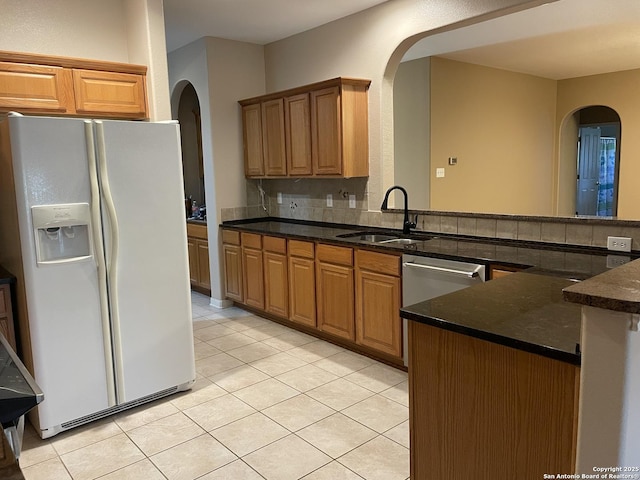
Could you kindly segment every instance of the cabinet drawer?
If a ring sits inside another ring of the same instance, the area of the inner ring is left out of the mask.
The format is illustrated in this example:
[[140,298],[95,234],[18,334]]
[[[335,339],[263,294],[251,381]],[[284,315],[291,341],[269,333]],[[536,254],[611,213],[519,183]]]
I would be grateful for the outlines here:
[[286,254],[286,239],[277,237],[263,236],[263,249],[266,251],[283,254]]
[[363,250],[358,250],[356,253],[356,264],[358,268],[380,273],[398,276],[400,275],[400,257],[398,256]]
[[317,249],[317,257],[319,261],[341,265],[349,266],[353,266],[353,250],[348,247],[344,247],[322,244],[318,244]]
[[262,249],[261,235],[257,234],[247,233],[243,232],[241,235],[241,242],[243,247],[247,247],[257,249]]
[[305,258],[313,259],[315,255],[314,254],[314,243],[310,242],[294,240],[289,240],[289,250],[290,256],[300,257]]
[[231,230],[222,230],[222,241],[224,244],[239,245],[240,245],[240,232]]
[[187,223],[187,236],[190,237],[202,239],[207,240],[208,238],[206,225],[202,225],[190,223]]

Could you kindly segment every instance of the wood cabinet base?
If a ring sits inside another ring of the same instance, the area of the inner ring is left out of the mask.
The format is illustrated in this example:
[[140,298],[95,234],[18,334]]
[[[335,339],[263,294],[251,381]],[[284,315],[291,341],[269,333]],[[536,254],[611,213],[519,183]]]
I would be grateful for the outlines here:
[[575,464],[579,367],[566,363],[416,322],[409,321],[409,384],[411,463],[411,478],[422,480],[514,480],[540,480],[544,474],[573,473]]

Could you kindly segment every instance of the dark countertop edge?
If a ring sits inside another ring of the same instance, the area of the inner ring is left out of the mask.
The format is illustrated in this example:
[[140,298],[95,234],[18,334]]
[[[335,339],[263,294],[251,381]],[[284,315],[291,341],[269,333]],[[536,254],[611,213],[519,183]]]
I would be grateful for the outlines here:
[[615,311],[636,314],[640,313],[640,261],[636,260],[581,282],[563,289],[564,300],[574,303]]
[[202,225],[206,226],[207,225],[207,221],[205,220],[196,219],[188,218],[190,219],[186,219],[186,223],[190,224],[189,223],[198,225]]
[[542,345],[534,344],[484,331],[462,326],[457,324],[451,323],[445,320],[421,315],[401,309],[401,317],[413,321],[429,325],[446,330],[476,338],[519,350],[524,351],[579,366],[581,365],[581,354],[573,354]]
[[[377,233],[391,232],[396,235],[400,235],[404,237],[420,239],[420,237],[435,237],[468,242],[544,250],[560,251],[570,253],[597,254],[601,255],[612,254],[621,254],[638,258],[638,253],[630,252],[612,252],[602,247],[559,244],[554,243],[472,236],[457,234],[423,231],[414,231],[404,236],[400,230],[386,227],[323,222],[275,217],[259,217],[249,219],[225,221],[218,225],[222,228],[229,228],[241,230],[243,225],[249,225],[254,223],[273,222],[339,229]],[[276,232],[263,232],[268,235],[285,237],[294,236],[301,238],[313,238],[319,240],[333,242],[346,245],[359,245],[383,251],[393,251],[407,253],[419,253],[403,246],[382,245],[362,242],[353,239],[332,237],[328,238],[320,238],[291,234],[280,234]],[[440,257],[443,258],[452,259],[461,258],[459,254]],[[491,259],[471,258],[478,261],[489,261]],[[527,267],[530,265],[517,265],[523,267]]]
[[[575,223],[595,225],[640,227],[640,220],[625,220],[612,217],[580,216],[581,217],[557,216],[558,217],[536,215],[502,214],[463,212],[426,210],[409,210],[410,214],[441,216],[470,217],[511,221],[535,221],[553,223]],[[390,208],[382,212],[399,213],[403,213],[404,209]]]

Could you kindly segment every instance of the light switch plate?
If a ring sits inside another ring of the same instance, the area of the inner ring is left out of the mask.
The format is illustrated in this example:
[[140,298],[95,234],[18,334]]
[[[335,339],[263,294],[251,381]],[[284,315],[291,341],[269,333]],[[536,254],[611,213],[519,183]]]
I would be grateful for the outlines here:
[[356,195],[354,194],[349,194],[349,208],[356,208]]
[[282,192],[277,192],[277,204],[282,204],[283,202]]
[[610,250],[627,252],[631,251],[632,238],[628,237],[621,237],[607,236],[607,248]]
[[332,194],[327,194],[326,197],[326,201],[327,207],[333,207],[333,201]]
[[443,168],[436,168],[436,177],[439,178],[444,178],[445,176],[445,169]]

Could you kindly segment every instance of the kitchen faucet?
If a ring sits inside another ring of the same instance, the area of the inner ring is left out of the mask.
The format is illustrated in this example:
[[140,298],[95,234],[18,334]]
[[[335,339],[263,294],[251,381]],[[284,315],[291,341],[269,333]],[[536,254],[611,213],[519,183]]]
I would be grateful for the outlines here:
[[388,210],[388,199],[390,192],[396,189],[400,190],[404,195],[404,211],[403,230],[403,234],[409,234],[411,228],[415,228],[417,223],[417,214],[416,217],[416,221],[412,222],[409,220],[408,209],[408,195],[406,190],[403,187],[395,185],[397,186],[393,186],[386,191],[383,202],[381,206],[381,210]]

